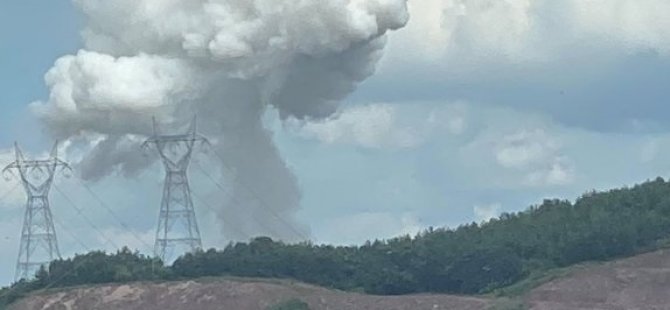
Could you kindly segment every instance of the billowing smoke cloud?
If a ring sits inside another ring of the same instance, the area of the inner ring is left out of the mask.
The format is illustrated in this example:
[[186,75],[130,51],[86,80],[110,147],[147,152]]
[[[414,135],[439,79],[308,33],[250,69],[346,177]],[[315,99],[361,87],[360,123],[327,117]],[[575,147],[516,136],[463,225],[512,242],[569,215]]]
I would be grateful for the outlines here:
[[[385,42],[385,33],[404,26],[408,19],[406,0],[344,0],[322,1],[288,0],[73,0],[87,18],[83,34],[85,48],[76,54],[61,57],[45,77],[51,92],[48,101],[34,104],[34,109],[56,139],[88,140],[93,147],[79,164],[82,176],[95,180],[117,170],[129,175],[148,165],[137,148],[138,137],[150,134],[150,117],[155,116],[170,127],[178,128],[197,113],[201,131],[219,142],[214,146],[232,172],[226,170],[224,176],[233,193],[222,205],[219,215],[239,225],[236,230],[225,229],[225,233],[233,239],[263,234],[290,240],[300,239],[305,236],[292,217],[300,202],[300,193],[296,179],[280,157],[269,133],[262,124],[262,116],[268,107],[276,109],[282,118],[310,119],[327,117],[337,109],[339,102],[355,89],[357,84],[372,74]],[[253,185],[253,193],[245,189]],[[247,236],[237,234],[241,229]]]

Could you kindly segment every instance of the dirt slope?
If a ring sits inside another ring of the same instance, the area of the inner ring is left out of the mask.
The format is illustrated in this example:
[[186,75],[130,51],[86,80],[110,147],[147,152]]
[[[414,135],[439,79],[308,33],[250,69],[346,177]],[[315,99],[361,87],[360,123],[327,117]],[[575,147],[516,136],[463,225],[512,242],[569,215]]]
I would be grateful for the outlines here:
[[91,309],[102,310],[122,309],[127,310],[169,310],[178,309],[201,310],[227,309],[234,310],[264,310],[273,305],[292,298],[299,298],[310,305],[313,310],[325,309],[332,310],[407,310],[451,310],[455,309],[470,310],[481,310],[489,308],[490,301],[486,299],[437,295],[429,295],[390,297],[381,297],[333,291],[309,285],[280,281],[203,280],[183,282],[155,284],[141,283],[126,285],[115,285],[73,289],[60,292],[34,296],[20,301],[11,307],[12,310],[87,310]]
[[614,310],[623,309],[627,310],[640,309],[670,309],[670,250],[664,250],[595,266],[577,268],[567,276],[547,283],[531,291],[525,298],[526,303],[532,310],[572,310],[591,309]]
[[[111,285],[73,289],[36,295],[20,301],[10,309],[15,310],[66,310],[91,309],[162,310],[185,309],[201,310],[218,309],[245,310],[265,310],[270,306],[296,297],[308,303],[313,310],[377,310],[479,310],[490,309],[499,302],[493,299],[442,295],[423,295],[388,297],[373,296],[335,291],[304,284],[275,280],[208,279],[196,281],[154,284],[150,283],[138,283],[126,285]],[[528,309],[539,310],[600,310],[670,309],[670,249],[603,264],[576,267],[568,275],[542,285],[532,290],[522,298]]]

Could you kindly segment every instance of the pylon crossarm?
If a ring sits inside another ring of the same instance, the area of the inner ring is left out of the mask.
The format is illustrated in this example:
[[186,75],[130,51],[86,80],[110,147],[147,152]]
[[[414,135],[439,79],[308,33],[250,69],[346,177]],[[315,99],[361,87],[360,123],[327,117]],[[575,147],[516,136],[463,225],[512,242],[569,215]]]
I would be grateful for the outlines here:
[[3,178],[4,176],[5,180],[9,180],[15,178],[16,178],[16,176],[13,171],[16,169],[19,169],[19,165],[17,162],[13,162],[7,166],[2,170]]
[[61,168],[61,170],[67,170],[72,171],[71,167],[68,164],[61,160],[56,158],[52,160],[43,160],[17,161],[12,163],[7,166],[2,170],[3,174],[9,174],[13,176],[12,170],[24,171],[29,168],[36,169],[52,169]]
[[174,136],[153,136],[148,138],[142,145],[143,148],[151,148],[155,144],[161,143],[180,142],[187,142],[187,143],[191,142],[195,144],[199,142],[205,144],[210,144],[209,140],[203,136],[198,135],[194,137],[190,135],[176,135]]
[[197,135],[196,138],[196,142],[200,142],[200,145],[203,147],[207,148],[211,147],[212,144],[211,143],[207,138],[201,135]]
[[68,178],[73,175],[73,170],[69,164],[63,161],[58,158],[55,158],[55,164],[56,168],[60,168],[60,173],[67,178]]

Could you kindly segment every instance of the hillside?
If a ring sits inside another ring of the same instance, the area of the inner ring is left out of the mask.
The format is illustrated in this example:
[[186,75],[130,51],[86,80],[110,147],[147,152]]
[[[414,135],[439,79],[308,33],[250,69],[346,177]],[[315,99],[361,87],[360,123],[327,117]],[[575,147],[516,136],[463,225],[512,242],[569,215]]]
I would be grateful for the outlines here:
[[300,300],[308,304],[311,310],[323,309],[340,310],[402,310],[406,309],[421,310],[480,310],[487,309],[492,302],[484,298],[461,297],[442,295],[427,295],[386,297],[357,294],[325,289],[309,285],[276,280],[207,279],[195,281],[173,282],[157,284],[139,283],[78,288],[47,294],[40,294],[21,300],[8,309],[15,310],[82,310],[86,309],[109,310],[172,310],[181,309],[214,310],[224,309],[269,310],[285,301]]
[[[34,280],[21,282],[0,290],[0,305],[8,305],[22,297],[41,290],[94,285],[149,282],[184,281],[215,277],[232,277],[278,279],[289,279],[334,290],[377,295],[391,295],[444,294],[477,296],[517,290],[525,291],[536,276],[588,263],[609,261],[660,250],[670,239],[670,182],[659,178],[639,185],[602,192],[588,192],[574,201],[549,199],[522,212],[502,215],[485,223],[471,223],[455,228],[429,229],[415,236],[402,236],[394,239],[370,241],[360,246],[317,245],[310,243],[288,244],[265,237],[258,237],[247,242],[230,244],[223,249],[210,249],[181,257],[170,266],[165,266],[160,260],[124,249],[115,253],[93,252],[52,262],[49,267],[38,272]],[[529,296],[528,300],[539,306],[550,302],[549,288],[547,292]],[[561,294],[568,288],[555,291]]]
[[656,252],[639,255],[634,257],[594,266],[576,267],[569,275],[546,283],[534,289],[524,297],[526,303],[532,310],[590,310],[594,309],[611,310],[644,309],[668,309],[670,301],[670,250],[662,250]]
[[662,250],[606,263],[574,266],[568,274],[531,290],[519,298],[520,302],[509,302],[492,297],[473,297],[442,295],[373,296],[327,289],[295,282],[278,280],[221,278],[178,282],[117,284],[58,290],[47,293],[37,293],[14,304],[9,310],[54,310],[105,309],[152,310],[194,309],[202,310],[221,309],[269,310],[287,300],[303,300],[311,310],[329,309],[334,310],[424,310],[448,309],[453,310],[586,310],[667,309],[670,299],[670,251]]

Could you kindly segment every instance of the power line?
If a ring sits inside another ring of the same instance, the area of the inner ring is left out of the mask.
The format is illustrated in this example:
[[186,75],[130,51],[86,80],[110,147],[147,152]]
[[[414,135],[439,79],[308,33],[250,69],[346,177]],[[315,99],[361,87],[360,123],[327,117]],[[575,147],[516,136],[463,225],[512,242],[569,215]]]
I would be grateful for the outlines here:
[[[54,221],[61,231],[64,231],[78,243],[86,252],[90,252],[90,248],[75,234],[71,231],[67,229],[66,225],[65,225],[58,220],[58,218],[54,218]],[[17,288],[10,288],[9,290],[0,295],[0,298],[4,298],[5,296],[9,294]],[[76,268],[72,268],[74,269],[65,274],[67,275],[70,274],[76,270]],[[64,278],[64,276],[60,278],[60,279]],[[81,264],[78,265],[81,266]]]
[[[83,214],[81,209],[77,207],[71,199],[62,191],[56,186],[53,187],[69,202],[70,202],[71,206],[77,210],[78,214],[82,216],[89,224],[92,228],[98,232],[107,242],[111,243],[116,249],[120,248],[104,234]],[[77,271],[77,269],[87,263],[86,257],[83,257],[81,261],[80,261],[70,270],[61,275],[60,277],[42,289],[47,290],[51,288],[61,281],[66,277]],[[81,245],[85,247],[89,251],[87,246],[82,242],[75,237],[75,239],[79,241]]]
[[88,224],[91,228],[95,230],[105,241],[111,245],[116,249],[120,247],[104,234],[83,212],[83,210],[76,205],[72,199],[61,190],[58,186],[54,185],[54,187],[65,199],[77,212]]
[[81,181],[82,180],[77,179],[78,183],[84,188],[85,188],[90,195],[118,222],[125,229],[138,241],[144,245],[151,253],[152,247],[144,240],[132,229],[114,212],[112,208],[101,199],[88,185]]
[[[229,197],[232,201],[232,202],[242,206],[242,203],[237,196],[231,195],[229,190],[227,190],[219,183],[209,174],[205,171],[206,170],[195,161],[196,168],[212,182],[221,192],[225,197]],[[258,224],[272,233],[277,233],[273,228],[265,226],[257,218],[252,215],[252,219]],[[250,235],[244,234],[248,237]],[[224,221],[225,224],[225,218]]]
[[[50,211],[48,195],[50,188],[54,186],[53,181],[58,169],[69,170],[69,165],[58,158],[57,149],[58,143],[55,143],[48,160],[26,160],[19,146],[15,144],[16,160],[6,167],[3,171],[17,170],[20,176],[28,197],[23,228],[21,235],[21,242],[17,266],[16,281],[20,277],[27,279],[31,270],[35,267],[50,264],[54,257],[60,258],[54,224],[54,219]],[[31,256],[35,250],[34,242],[41,242],[50,258],[50,262],[33,262]],[[2,201],[19,185],[16,185],[1,197]],[[14,291],[17,286],[0,295],[2,298]],[[37,175],[40,180],[30,180],[29,176]],[[56,187],[68,200],[67,196]]]
[[[251,185],[244,181],[243,179],[236,177],[236,179],[241,185],[247,189],[247,191],[259,201],[261,205],[275,217],[282,222],[292,230],[297,236],[306,240],[311,239],[304,232],[300,231],[292,225],[272,208]],[[219,160],[225,169],[231,174],[236,176],[234,169],[228,165],[221,154],[215,149],[212,150],[214,154]],[[220,184],[214,180],[213,181],[221,188]],[[209,179],[213,179],[210,175]]]
[[[72,274],[77,271],[77,269],[87,262],[87,261],[84,256],[81,261],[75,265],[72,269],[63,274],[56,280],[52,282],[48,285],[41,289],[46,290],[54,286],[66,277]],[[73,233],[68,230],[64,230],[69,233],[86,251],[87,253],[91,252],[89,247],[85,244]],[[60,226],[64,226],[58,222],[56,223],[60,225]]]
[[[252,189],[248,184],[244,182],[240,179],[236,178],[247,190],[251,195],[257,199],[261,207],[270,213],[270,214],[281,222],[292,231],[297,237],[307,240],[311,239],[307,235],[297,229],[281,216],[264,201],[257,192]],[[226,191],[222,185],[218,182],[208,173],[196,162],[196,166],[198,167],[201,172],[225,194],[226,194]],[[233,170],[223,161],[223,157],[219,155],[215,150],[214,152],[221,161],[223,165],[230,173],[234,175]]]
[[[57,279],[54,281],[50,282],[50,284],[43,288],[40,289],[44,290],[48,290],[56,285],[65,278],[70,275],[77,271],[78,269],[89,261],[86,256],[83,256],[81,260],[76,264],[68,271],[63,274]],[[65,228],[63,224],[56,220],[56,223],[64,230],[88,252],[90,253],[90,248],[73,233]],[[8,290],[1,295],[0,294],[0,299],[3,298],[20,287],[15,287]],[[61,194],[67,197],[63,192],[59,190]],[[152,269],[153,267],[153,260],[152,262]]]
[[[216,211],[212,205],[210,204],[204,199],[198,195],[194,192],[192,192],[193,196],[207,209],[211,212],[216,213]],[[236,226],[232,225],[224,219],[223,218],[224,224],[228,225],[232,229],[241,236],[248,239],[249,235],[245,233],[236,227]]]
[[15,183],[9,190],[1,195],[0,196],[0,202],[3,202],[7,197],[8,199],[9,195],[13,193],[20,185],[19,183]]
[[[306,234],[299,230],[292,225],[272,208],[270,204],[265,201],[259,193],[251,185],[240,178],[236,177],[236,179],[241,185],[247,189],[247,191],[259,201],[261,205],[275,217],[281,221],[292,230],[300,237],[305,240],[309,240],[311,238]],[[213,149],[213,152],[218,158],[225,169],[231,174],[236,176],[234,169],[228,165],[221,154],[215,149]]]
[[90,252],[90,248],[75,234],[71,231],[67,229],[65,225],[60,222],[56,217],[54,221],[61,231],[64,231],[82,247],[86,252]]

